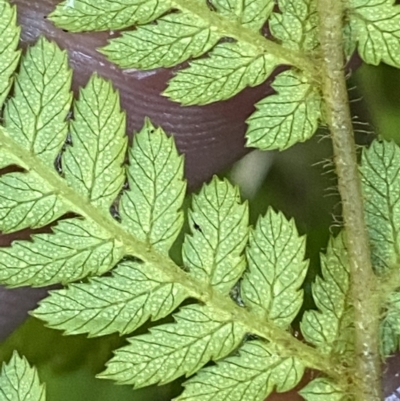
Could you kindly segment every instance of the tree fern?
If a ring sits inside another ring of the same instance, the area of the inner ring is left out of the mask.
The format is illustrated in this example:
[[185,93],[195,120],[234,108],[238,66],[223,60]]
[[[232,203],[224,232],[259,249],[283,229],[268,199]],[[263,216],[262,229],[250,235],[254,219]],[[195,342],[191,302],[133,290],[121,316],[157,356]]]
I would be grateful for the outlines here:
[[[190,230],[182,245],[183,266],[178,266],[168,254],[185,221],[182,209],[186,186],[183,176],[183,158],[177,153],[173,140],[148,120],[135,136],[126,161],[125,117],[111,83],[94,74],[74,101],[70,91],[71,76],[65,52],[42,37],[19,61],[15,9],[5,0],[0,0],[0,101],[4,103],[3,124],[0,128],[0,168],[18,165],[20,170],[0,175],[0,231],[5,232],[42,227],[57,220],[50,234],[33,234],[31,240],[20,240],[0,249],[0,282],[10,287],[61,283],[66,287],[53,291],[32,314],[50,326],[72,334],[85,333],[91,337],[112,333],[129,334],[150,319],[155,321],[173,313],[174,323],[155,324],[148,333],[129,337],[127,345],[117,350],[100,377],[139,387],[166,383],[184,375],[190,377],[179,400],[261,401],[273,391],[284,392],[296,387],[308,367],[321,373],[299,392],[305,399],[326,401],[354,399],[377,400],[372,390],[365,392],[358,368],[357,339],[365,328],[357,327],[357,313],[361,310],[351,293],[355,285],[353,244],[348,228],[331,241],[322,260],[322,276],[317,278],[312,290],[317,310],[307,310],[300,323],[305,342],[291,335],[291,325],[303,303],[302,285],[309,264],[305,259],[305,238],[299,235],[294,221],[270,208],[254,227],[248,227],[248,206],[232,183],[215,177],[194,196],[188,215]],[[315,134],[319,120],[332,126],[332,113],[326,93],[329,81],[314,64],[325,47],[321,3],[310,0],[279,0],[279,13],[271,0],[157,1],[150,0],[98,1],[77,1],[60,3],[51,16],[55,24],[71,31],[117,29],[137,25],[136,29],[124,33],[100,51],[123,68],[169,67],[192,58],[189,67],[181,69],[171,81],[164,94],[183,104],[204,104],[229,98],[247,86],[255,86],[266,80],[278,65],[286,64],[292,68],[277,75],[273,85],[277,93],[260,101],[248,122],[247,144],[265,149],[284,149]],[[374,293],[370,294],[380,315],[380,332],[376,334],[382,357],[398,349],[400,335],[397,212],[398,146],[377,140],[363,155],[360,169],[366,221],[372,253]],[[400,8],[391,1],[349,1],[344,2],[343,46],[347,53],[340,56],[345,60],[357,44],[362,58],[369,63],[384,61],[399,67],[397,25]],[[32,400],[44,400],[44,392],[34,371],[15,354],[0,376],[0,399],[13,400],[28,392]],[[268,20],[273,38],[264,36],[261,29]]]

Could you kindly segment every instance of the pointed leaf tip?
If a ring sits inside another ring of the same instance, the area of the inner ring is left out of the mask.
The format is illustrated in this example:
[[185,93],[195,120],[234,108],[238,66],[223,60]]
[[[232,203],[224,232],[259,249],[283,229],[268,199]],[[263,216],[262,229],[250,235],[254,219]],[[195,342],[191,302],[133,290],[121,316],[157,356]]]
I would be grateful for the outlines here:
[[18,400],[31,401],[45,401],[46,398],[44,385],[41,384],[36,369],[31,367],[25,358],[19,356],[17,352],[14,352],[11,359],[7,364],[3,364],[0,376],[0,401],[14,401]]
[[191,275],[196,278],[208,283],[216,289],[224,293],[228,293],[241,276],[245,267],[245,261],[243,253],[248,238],[248,202],[241,203],[239,190],[226,180],[220,180],[214,177],[210,184],[204,185],[199,194],[194,196],[191,210],[189,212],[189,222],[192,234],[185,237],[182,250],[184,263],[189,270]]
[[164,253],[168,252],[179,233],[183,223],[183,215],[181,209],[186,189],[186,183],[183,177],[183,157],[178,154],[173,138],[168,138],[162,129],[153,126],[150,120],[146,119],[144,126],[140,132],[135,135],[133,145],[129,153],[129,166],[127,170],[129,187],[122,195],[119,209],[123,226],[133,235]]
[[288,221],[282,213],[276,213],[270,208],[264,217],[259,219],[255,228],[250,234],[249,244],[247,250],[248,269],[243,278],[241,287],[244,302],[252,311],[260,317],[273,322],[279,326],[285,328],[292,322],[299,310],[303,301],[303,292],[300,288],[307,272],[308,262],[304,260],[305,254],[305,238],[299,236],[293,220]]
[[125,180],[125,169],[123,165],[126,151],[127,139],[125,132],[125,114],[120,110],[119,94],[113,90],[112,84],[94,74],[90,79],[85,88],[80,90],[79,99],[74,102],[74,112],[70,127],[72,145],[67,147],[62,157],[62,163],[66,181],[73,188],[86,200],[105,212],[107,212],[121,190]]

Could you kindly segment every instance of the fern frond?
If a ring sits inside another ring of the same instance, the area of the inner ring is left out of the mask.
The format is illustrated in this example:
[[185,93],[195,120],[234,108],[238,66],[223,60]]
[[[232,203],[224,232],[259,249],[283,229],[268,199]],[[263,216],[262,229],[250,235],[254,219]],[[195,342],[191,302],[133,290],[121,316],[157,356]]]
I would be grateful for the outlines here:
[[[67,2],[60,4],[50,17],[58,26],[75,31],[86,30],[116,29],[115,21],[117,9],[126,17],[126,21],[133,20],[129,25],[139,24],[135,31],[122,33],[122,37],[113,39],[110,44],[102,50],[111,60],[124,68],[152,68],[174,65],[192,58],[201,56],[217,44],[220,39],[230,38],[237,43],[237,55],[230,54],[231,62],[243,57],[243,62],[236,61],[235,71],[242,65],[259,64],[264,57],[264,64],[269,66],[262,79],[257,80],[253,79],[254,69],[241,70],[235,75],[244,74],[240,86],[235,90],[227,90],[222,94],[214,92],[215,98],[205,99],[199,98],[197,104],[203,104],[230,97],[247,86],[257,85],[267,78],[277,64],[285,64],[294,65],[301,70],[312,72],[314,68],[311,63],[297,52],[286,49],[263,36],[260,30],[272,12],[274,2],[270,0],[216,0],[208,2],[204,0],[178,0],[161,2],[150,0],[135,0],[129,7],[125,2],[116,6],[110,5],[108,1],[77,0],[71,8]],[[222,73],[223,78],[232,75],[231,69],[223,66],[219,69],[210,62],[208,76],[216,78]],[[186,104],[192,104],[190,100],[175,92],[176,88],[165,93],[176,100]],[[154,10],[151,17],[155,24],[148,24],[151,18],[143,19],[138,15],[145,10]],[[224,53],[218,51],[219,44],[215,50],[214,64],[223,61]],[[202,79],[195,69],[191,78]],[[123,21],[118,28],[125,28],[127,23]],[[178,78],[186,69],[177,73]],[[86,24],[80,23],[87,18]],[[184,76],[181,81],[186,81]]]
[[[130,25],[138,25],[135,30],[123,33],[121,37],[112,39],[109,45],[100,50],[113,62],[124,68],[136,68],[147,69],[172,66],[190,60],[189,66],[177,71],[164,93],[168,97],[185,105],[202,105],[230,98],[247,87],[253,87],[265,82],[277,66],[284,64],[294,67],[292,71],[278,75],[273,87],[280,92],[257,103],[257,110],[248,120],[247,145],[264,149],[285,149],[296,143],[309,139],[316,131],[321,115],[319,74],[316,67],[319,55],[318,19],[315,0],[278,0],[279,11],[273,12],[274,1],[268,0],[174,0],[169,1],[135,0],[131,4],[125,1],[114,4],[106,0],[76,0],[72,8],[67,1],[60,4],[51,17],[58,26],[75,31],[124,28]],[[345,56],[349,58],[357,46],[363,59],[373,65],[383,61],[400,68],[396,54],[400,54],[400,40],[399,27],[400,6],[393,4],[394,0],[375,1],[347,0],[344,4],[347,21],[343,29]],[[260,32],[267,20],[273,40],[266,37]]]
[[[10,286],[27,285],[39,286],[54,283],[72,283],[90,276],[98,276],[112,270],[111,276],[93,278],[54,292],[41,303],[36,315],[46,320],[50,326],[58,327],[72,333],[88,333],[91,337],[113,332],[128,333],[149,319],[158,319],[171,313],[188,296],[202,303],[181,309],[177,315],[178,323],[167,329],[177,337],[183,320],[179,318],[189,311],[200,319],[190,330],[205,335],[197,339],[205,354],[195,363],[189,361],[183,368],[173,365],[175,359],[170,357],[170,379],[184,373],[191,374],[209,360],[222,358],[237,347],[247,333],[253,333],[265,341],[273,341],[283,358],[301,355],[311,367],[318,368],[322,362],[319,354],[297,340],[287,349],[291,333],[270,321],[266,321],[236,304],[228,295],[245,268],[243,253],[247,240],[248,204],[242,204],[236,189],[226,182],[215,179],[194,198],[193,209],[190,213],[192,235],[186,238],[184,248],[185,272],[168,257],[168,252],[182,226],[183,218],[180,209],[184,198],[183,163],[171,139],[147,121],[141,132],[136,135],[127,170],[129,188],[119,193],[124,180],[122,162],[127,139],[122,136],[124,117],[120,110],[118,97],[107,82],[94,76],[75,103],[73,120],[61,123],[59,118],[48,119],[48,133],[53,124],[62,139],[47,141],[40,125],[26,126],[30,140],[23,141],[21,135],[11,136],[8,129],[0,127],[0,152],[22,168],[24,172],[3,174],[3,184],[17,179],[35,184],[29,189],[27,184],[13,194],[17,200],[23,188],[27,197],[32,196],[31,210],[25,207],[22,222],[7,222],[7,216],[19,217],[19,203],[10,204],[3,217],[11,232],[23,226],[39,226],[67,212],[74,212],[79,217],[65,218],[53,226],[53,234],[34,234],[31,241],[16,241],[9,247],[1,248],[0,275],[2,282]],[[32,48],[25,61],[33,51],[39,51],[40,67],[46,76],[45,66],[49,66],[50,83],[55,83],[59,77],[64,99],[70,99],[69,87],[63,93],[68,69],[58,77],[52,75],[55,66],[64,66],[64,57],[54,45],[41,39],[38,48]],[[38,98],[34,115],[45,113],[59,94],[44,102],[51,86],[42,84],[33,95],[27,92],[25,102],[29,105]],[[62,176],[58,173],[54,165],[55,158],[66,138],[69,125],[72,143],[67,143],[61,155]],[[299,299],[298,287],[302,278],[290,284],[286,295],[296,306]],[[158,362],[155,358],[142,384],[162,380],[150,377]],[[109,208],[111,204],[119,212],[121,223],[112,217]],[[215,348],[208,349],[206,334],[209,330]],[[196,355],[196,346],[187,343],[186,349]],[[39,208],[46,197],[51,200],[44,210]],[[202,329],[200,316],[204,312],[208,316]],[[220,349],[222,339],[233,339]],[[50,147],[52,152],[45,147],[41,153],[42,140]],[[143,340],[132,338],[132,344],[138,344]],[[120,370],[113,360],[113,369]],[[163,325],[155,331],[164,332]],[[11,183],[7,191],[12,194]]]
[[[182,375],[198,374],[187,382],[180,400],[203,401],[261,401],[275,389],[281,392],[295,388],[307,367],[325,374],[308,384],[300,393],[306,400],[344,400],[350,390],[342,372],[348,373],[353,339],[347,258],[342,236],[332,240],[322,262],[322,278],[317,278],[312,292],[319,311],[306,311],[301,326],[308,344],[293,337],[289,329],[303,302],[302,284],[309,264],[305,259],[305,238],[300,236],[293,221],[270,209],[249,232],[247,203],[241,201],[238,190],[226,181],[215,178],[195,196],[188,217],[191,232],[185,238],[182,248],[184,266],[178,266],[168,255],[185,221],[182,210],[186,186],[183,176],[183,159],[177,152],[173,140],[147,120],[131,146],[128,165],[124,166],[126,146],[124,113],[120,110],[119,97],[110,83],[94,75],[74,103],[73,119],[68,118],[71,103],[70,74],[65,53],[43,38],[24,56],[13,96],[5,105],[5,126],[0,128],[0,167],[16,164],[23,172],[3,174],[0,179],[0,230],[11,232],[27,227],[40,227],[61,218],[48,234],[34,234],[30,240],[16,240],[11,246],[0,248],[0,282],[9,286],[63,284],[67,287],[52,292],[33,314],[52,326],[71,334],[86,333],[91,337],[117,332],[127,335],[150,319],[157,320],[174,313],[175,322],[152,327],[148,333],[128,338],[129,344],[117,350],[101,377],[140,387],[170,381]],[[314,1],[280,0],[280,13],[271,14],[274,2],[266,0],[216,0],[208,2],[199,0],[98,2],[77,0],[73,9],[66,2],[58,7],[52,18],[73,29],[119,27],[137,23],[144,24],[113,42],[103,51],[117,56],[123,43],[127,66],[149,68],[171,65],[212,52],[178,73],[165,92],[184,103],[197,104],[228,98],[247,86],[254,86],[264,82],[276,66],[287,61],[296,68],[280,74],[274,83],[277,94],[260,102],[254,115],[250,118],[249,143],[265,148],[283,149],[312,136],[321,117],[321,101],[317,79],[311,75],[310,58],[318,47]],[[397,170],[390,165],[398,156],[396,145],[375,143],[363,156],[362,173],[371,243],[379,248],[373,255],[382,278],[397,266],[397,217]],[[399,342],[399,296],[395,288],[385,300],[386,314],[381,324],[383,349],[393,351]],[[0,77],[0,87],[8,88],[16,66],[15,49],[7,59],[7,73]],[[265,38],[260,30],[269,16],[271,29],[279,44]],[[5,13],[12,27],[15,16]],[[56,159],[62,162],[58,172]],[[381,249],[381,241],[390,244]],[[71,211],[76,217],[64,216]]]
[[[165,3],[165,11],[178,10],[159,17],[158,6],[151,1],[137,0],[128,11],[127,3],[119,4],[120,12],[128,18],[128,14],[138,15],[145,9],[154,8],[153,18],[156,22],[148,25],[142,18],[136,22],[139,26],[133,31],[125,32],[101,50],[110,60],[123,68],[136,68],[147,69],[172,66],[208,53],[208,57],[191,61],[190,66],[178,71],[163,94],[185,105],[201,105],[228,99],[246,88],[259,85],[269,77],[278,65],[284,64],[296,66],[296,72],[291,73],[292,79],[298,82],[295,87],[286,73],[279,77],[274,87],[282,91],[272,99],[266,98],[257,105],[259,110],[249,119],[248,145],[266,149],[284,149],[300,141],[304,141],[312,136],[316,130],[320,114],[320,97],[314,81],[316,76],[315,67],[301,53],[311,54],[318,47],[317,32],[317,20],[314,1],[279,0],[280,13],[272,13],[274,2],[270,0],[245,1],[233,0],[216,0],[209,2],[201,0],[176,0]],[[72,8],[66,2],[59,5],[51,17],[55,23],[64,28],[75,30],[100,29],[114,24],[116,6],[110,6],[107,1],[94,4],[94,0],[82,2],[78,0]],[[271,31],[280,44],[264,37],[260,31],[268,17]],[[94,19],[83,26],[76,23],[77,17]],[[268,120],[277,110],[279,115],[274,122]],[[105,21],[107,8],[109,11],[109,20]],[[126,27],[125,21],[120,27]]]
[[31,367],[25,358],[19,356],[17,352],[14,352],[12,358],[7,364],[3,364],[0,376],[0,401],[14,401],[18,400],[33,401],[45,401],[46,397],[45,392],[45,387],[40,383],[37,371]]

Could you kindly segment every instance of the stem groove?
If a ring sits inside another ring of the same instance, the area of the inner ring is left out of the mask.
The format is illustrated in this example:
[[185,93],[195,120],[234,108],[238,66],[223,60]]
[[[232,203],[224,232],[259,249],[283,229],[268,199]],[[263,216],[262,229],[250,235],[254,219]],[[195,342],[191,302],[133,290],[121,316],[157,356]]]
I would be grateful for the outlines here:
[[383,401],[383,396],[381,380],[381,363],[379,349],[379,314],[380,308],[377,290],[377,279],[372,269],[368,236],[364,216],[361,182],[358,170],[353,130],[345,79],[342,26],[343,22],[343,6],[341,0],[318,0],[318,12],[320,20],[321,66],[322,88],[326,111],[326,116],[333,143],[335,165],[342,202],[344,223],[347,235],[346,240],[350,262],[350,278],[351,288],[350,297],[354,310],[355,338],[355,354],[354,365],[348,370],[349,374],[348,378],[356,401]]

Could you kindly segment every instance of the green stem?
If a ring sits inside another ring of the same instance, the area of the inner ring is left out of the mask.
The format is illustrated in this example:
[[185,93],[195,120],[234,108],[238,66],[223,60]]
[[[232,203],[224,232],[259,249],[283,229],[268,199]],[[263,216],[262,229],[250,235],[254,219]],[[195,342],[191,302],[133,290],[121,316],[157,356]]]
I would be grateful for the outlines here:
[[361,184],[357,163],[352,123],[345,80],[342,26],[343,16],[342,1],[336,0],[318,0],[318,11],[320,20],[321,66],[322,86],[326,109],[326,116],[332,137],[336,170],[338,177],[339,189],[342,201],[343,215],[346,232],[346,243],[350,259],[351,301],[354,308],[355,338],[355,358],[349,379],[357,401],[379,401],[383,399],[381,381],[381,367],[379,351],[379,301],[377,297],[377,279],[372,269],[368,236],[364,217]]

